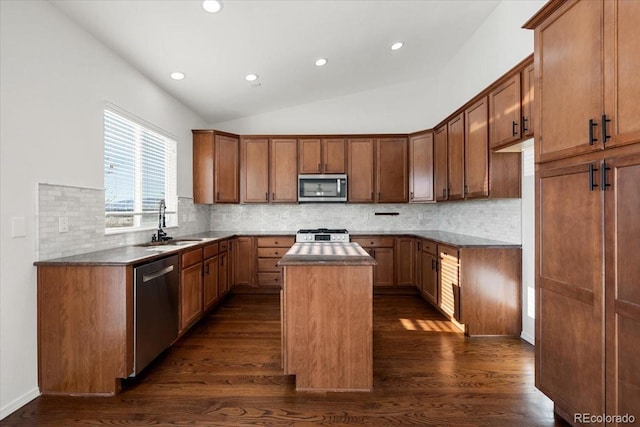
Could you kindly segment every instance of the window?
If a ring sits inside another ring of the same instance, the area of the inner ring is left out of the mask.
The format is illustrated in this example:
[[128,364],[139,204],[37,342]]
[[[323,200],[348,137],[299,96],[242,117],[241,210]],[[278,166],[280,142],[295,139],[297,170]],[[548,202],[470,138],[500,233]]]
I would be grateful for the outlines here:
[[166,204],[166,226],[177,226],[176,141],[150,128],[151,126],[133,121],[122,114],[109,109],[104,109],[104,175],[105,197],[105,216],[106,232],[112,232],[158,228],[159,208],[162,199]]

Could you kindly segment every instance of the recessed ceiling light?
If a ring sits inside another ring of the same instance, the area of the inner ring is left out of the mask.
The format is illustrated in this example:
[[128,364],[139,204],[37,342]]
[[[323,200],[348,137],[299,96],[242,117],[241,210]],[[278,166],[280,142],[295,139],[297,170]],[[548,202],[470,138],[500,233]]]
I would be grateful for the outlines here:
[[170,77],[175,80],[181,80],[185,78],[185,74],[181,72],[175,72],[171,73]]
[[315,65],[319,67],[326,65],[328,61],[326,58],[320,58],[315,61]]
[[250,82],[254,81],[258,79],[258,75],[256,74],[248,74],[245,76],[245,80],[250,81]]
[[217,0],[204,0],[201,6],[205,9],[204,10],[210,13],[216,13],[223,9],[222,8],[223,6],[221,1]]
[[404,43],[402,42],[396,42],[391,45],[390,49],[396,51],[394,50],[398,50],[403,47]]

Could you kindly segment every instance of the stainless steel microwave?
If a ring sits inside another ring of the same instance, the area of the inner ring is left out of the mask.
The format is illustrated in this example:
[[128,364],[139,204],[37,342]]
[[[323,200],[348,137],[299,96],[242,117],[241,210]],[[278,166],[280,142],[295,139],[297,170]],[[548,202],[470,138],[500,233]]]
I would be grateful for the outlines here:
[[347,202],[347,174],[305,174],[298,176],[298,202]]

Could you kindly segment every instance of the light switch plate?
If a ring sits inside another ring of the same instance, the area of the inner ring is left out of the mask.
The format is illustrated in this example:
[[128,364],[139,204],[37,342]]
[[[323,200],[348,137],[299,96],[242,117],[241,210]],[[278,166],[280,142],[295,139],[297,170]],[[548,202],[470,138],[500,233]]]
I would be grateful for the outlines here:
[[23,237],[27,236],[26,235],[26,221],[25,217],[12,217],[12,238]]
[[60,216],[62,217],[59,217],[59,233],[69,232],[68,225],[68,217],[64,216]]

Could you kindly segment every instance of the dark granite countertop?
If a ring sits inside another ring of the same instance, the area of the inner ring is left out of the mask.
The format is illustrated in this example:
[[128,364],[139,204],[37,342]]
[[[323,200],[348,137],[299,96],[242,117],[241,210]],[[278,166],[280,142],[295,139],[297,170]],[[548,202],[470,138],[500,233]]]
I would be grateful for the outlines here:
[[[258,236],[295,235],[296,231],[248,231],[213,231],[178,237],[175,240],[196,239],[200,241],[184,242],[179,245],[169,245],[155,248],[135,246],[128,246],[93,252],[66,257],[47,260],[37,261],[33,264],[37,266],[54,265],[136,265],[177,253],[183,250],[238,236]],[[505,248],[518,248],[522,245],[441,231],[429,230],[400,230],[392,231],[350,230],[350,236],[397,235],[419,237],[461,248],[482,247]]]
[[336,242],[332,243],[324,242],[312,242],[310,243],[297,243],[293,245],[277,264],[281,266],[308,265],[376,265],[377,263],[359,244],[348,242]]

